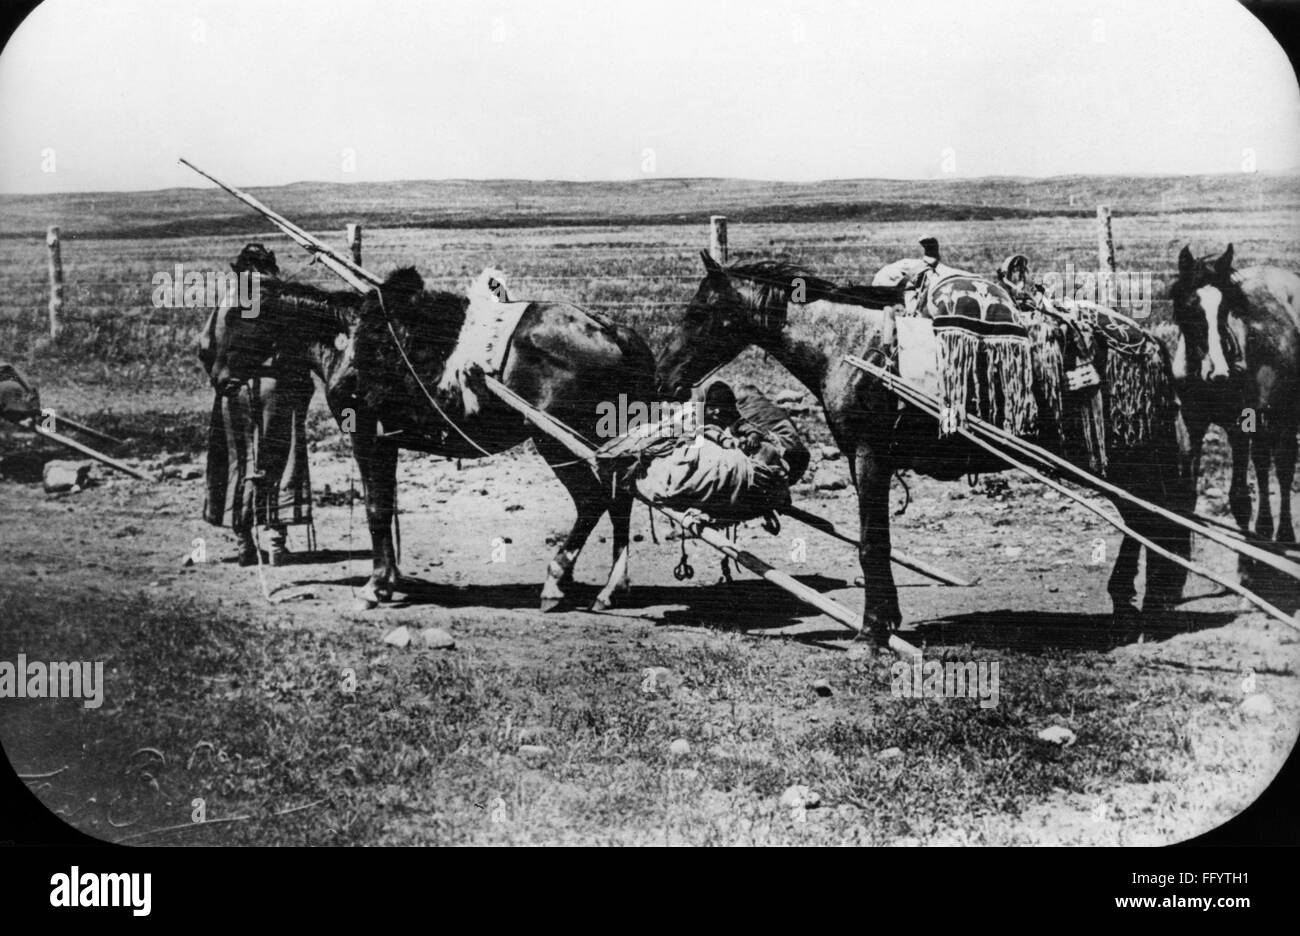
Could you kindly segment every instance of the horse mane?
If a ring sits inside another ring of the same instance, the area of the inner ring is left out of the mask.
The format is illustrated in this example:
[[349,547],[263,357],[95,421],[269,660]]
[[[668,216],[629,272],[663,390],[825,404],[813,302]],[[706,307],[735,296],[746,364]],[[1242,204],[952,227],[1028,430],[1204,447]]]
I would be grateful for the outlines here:
[[468,302],[466,295],[424,288],[424,280],[414,267],[402,267],[389,274],[377,294],[372,292],[364,298],[355,340],[356,367],[363,383],[365,400],[371,405],[390,405],[395,399],[422,399],[419,387],[413,383],[394,341],[394,335],[401,344],[423,383],[432,387],[440,377],[443,365],[455,344],[465,319]]
[[279,301],[288,307],[287,311],[304,311],[333,315],[337,317],[348,312],[354,312],[360,308],[364,299],[362,295],[353,291],[327,290],[308,284],[276,280],[269,280],[264,287],[269,293],[268,298]]
[[776,259],[737,262],[726,268],[727,275],[738,282],[737,289],[743,299],[759,310],[783,315],[797,280],[802,282],[804,302],[824,301],[839,304],[881,309],[901,301],[901,292],[898,288],[857,284],[839,285],[818,275],[803,265],[790,261]]

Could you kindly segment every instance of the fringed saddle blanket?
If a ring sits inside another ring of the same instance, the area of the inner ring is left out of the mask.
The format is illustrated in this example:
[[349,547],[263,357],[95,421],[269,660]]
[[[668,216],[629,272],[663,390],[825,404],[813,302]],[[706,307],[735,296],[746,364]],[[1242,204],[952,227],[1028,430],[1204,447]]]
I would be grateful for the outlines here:
[[955,418],[940,421],[941,436],[953,432],[962,413],[972,413],[1008,431],[1052,444],[1068,456],[1088,463],[1095,474],[1106,475],[1109,449],[1131,450],[1156,440],[1163,413],[1176,404],[1162,345],[1128,317],[1087,301],[1051,302],[1043,292],[991,280],[937,263],[909,260],[892,265],[907,288],[896,326],[900,375],[943,400]]
[[[1033,371],[1027,317],[1021,313],[1012,297],[1001,285],[973,274],[938,264],[920,271],[904,294],[904,312],[926,318],[931,322],[939,396],[952,415],[940,422],[943,435],[953,432],[964,414],[971,413],[1016,435],[1031,435],[1036,431],[1038,410],[1034,392]],[[927,340],[924,333],[904,323],[898,333],[904,346]],[[905,347],[904,354],[912,358],[914,349]],[[915,362],[908,367],[925,367]]]
[[468,290],[469,303],[463,324],[454,346],[445,363],[438,389],[444,393],[459,393],[463,402],[465,416],[476,414],[480,409],[478,397],[467,379],[467,373],[476,365],[484,374],[498,376],[504,367],[511,339],[524,312],[532,305],[531,301],[510,301],[506,293],[504,273],[491,268],[485,268]]
[[1155,437],[1156,421],[1160,414],[1177,405],[1164,350],[1159,341],[1126,316],[1111,309],[1087,301],[1075,301],[1072,307],[1082,329],[1091,329],[1099,350],[1097,368],[1102,376],[1101,387],[1105,402],[1108,445],[1129,448],[1144,445]]
[[1053,301],[1040,289],[1016,293],[1020,308],[1032,317],[1030,331],[1034,360],[1034,378],[1042,410],[1040,436],[1054,439],[1064,453],[1087,458],[1094,473],[1106,475],[1109,450],[1139,448],[1156,440],[1163,415],[1177,404],[1161,344],[1126,315],[1084,300]]

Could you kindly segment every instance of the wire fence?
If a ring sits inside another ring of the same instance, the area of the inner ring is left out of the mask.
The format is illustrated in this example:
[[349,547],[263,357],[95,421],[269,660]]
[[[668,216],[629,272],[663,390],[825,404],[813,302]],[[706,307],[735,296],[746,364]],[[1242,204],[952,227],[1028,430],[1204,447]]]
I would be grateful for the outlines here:
[[[43,242],[21,239],[0,240],[0,356],[31,360],[42,357],[72,363],[95,361],[171,368],[193,362],[194,343],[211,308],[167,306],[159,302],[158,282],[178,272],[224,273],[243,244],[257,240],[277,251],[282,276],[328,289],[344,287],[278,232],[249,235],[137,240],[69,238],[63,244],[63,334],[50,341],[46,311],[50,288]],[[698,254],[709,245],[707,224],[455,230],[364,228],[363,264],[380,275],[402,266],[415,266],[430,288],[459,291],[488,264],[506,271],[511,295],[537,299],[563,298],[610,315],[638,330],[653,344],[691,297],[704,272]],[[917,241],[927,235],[939,238],[945,262],[990,273],[1004,257],[1019,252],[1029,257],[1035,276],[1097,270],[1096,220],[1071,217],[982,221],[894,222],[866,225],[840,221],[737,224],[732,227],[730,260],[778,258],[800,262],[827,279],[847,283],[869,283],[875,270],[900,257],[919,255]],[[1204,253],[1233,241],[1238,259],[1300,268],[1300,240],[1291,213],[1233,215],[1217,212],[1204,218],[1116,217],[1115,243],[1118,271],[1145,274],[1149,316],[1154,322],[1169,318],[1168,289],[1181,245],[1192,241]],[[346,253],[345,232],[317,232]],[[1191,220],[1188,230],[1174,230],[1174,222]]]

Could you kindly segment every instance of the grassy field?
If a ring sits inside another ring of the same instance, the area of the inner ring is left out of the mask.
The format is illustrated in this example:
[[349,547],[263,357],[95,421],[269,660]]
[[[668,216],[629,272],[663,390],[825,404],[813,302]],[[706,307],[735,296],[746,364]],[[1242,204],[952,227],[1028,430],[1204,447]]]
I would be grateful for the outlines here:
[[[1094,652],[973,652],[1002,661],[1005,688],[997,708],[889,697],[890,662],[725,632],[689,644],[653,627],[569,627],[582,650],[533,639],[510,657],[488,646],[507,629],[466,615],[452,626],[466,648],[449,656],[379,653],[374,631],[356,626],[325,634],[210,613],[202,604],[162,610],[148,603],[105,596],[98,628],[118,643],[109,655],[115,710],[58,716],[36,710],[10,713],[3,721],[5,747],[25,754],[19,769],[39,769],[60,759],[81,768],[45,798],[54,810],[81,811],[79,826],[112,841],[177,823],[183,828],[148,838],[156,843],[291,844],[988,844],[1087,841],[1102,830],[1037,829],[1028,820],[1036,805],[1055,797],[1079,800],[1082,822],[1101,803],[1110,842],[1135,845],[1205,831],[1257,794],[1262,755],[1276,764],[1288,738],[1285,726],[1262,751],[1241,728],[1235,675],[1197,681],[1174,669]],[[0,597],[0,615],[29,624],[5,636],[69,659],[87,659],[103,641],[64,623],[39,637],[28,629],[76,619],[76,609],[39,586],[30,595]],[[783,789],[808,784],[824,801],[803,819],[775,804]],[[1210,771],[1226,804],[1206,804],[1185,788],[1189,764]],[[195,797],[204,798],[211,819],[250,816],[251,822],[184,827]],[[1035,735],[1047,724],[1068,725],[1079,739],[1069,750],[1043,743]],[[820,700],[806,688],[815,676],[838,687],[836,698]],[[655,665],[671,673],[651,694],[644,690],[644,670]],[[355,667],[355,690],[339,691],[342,666]],[[1261,674],[1260,683],[1278,696],[1290,681]],[[521,743],[546,746],[540,759],[520,754]],[[114,765],[103,777],[86,776],[93,762]],[[954,646],[944,653],[966,660],[973,649]],[[681,738],[690,751],[669,750]]]
[[[418,577],[457,583],[431,600],[369,615],[344,610],[363,563],[303,571],[318,599],[268,607],[243,571],[223,563],[179,570],[175,559],[204,528],[195,518],[202,484],[111,482],[68,500],[45,498],[37,484],[0,487],[6,521],[29,532],[0,562],[0,660],[22,650],[51,659],[105,659],[112,693],[99,712],[48,702],[0,709],[0,734],[15,768],[37,773],[68,763],[71,770],[32,786],[47,805],[90,833],[114,841],[180,823],[186,827],[133,840],[182,843],[408,844],[413,843],[983,844],[1168,842],[1211,828],[1252,801],[1296,739],[1296,641],[1279,627],[1204,601],[1174,628],[1115,649],[1105,631],[1104,568],[1084,564],[1101,521],[1052,505],[1028,482],[987,479],[975,488],[916,480],[895,541],[987,575],[979,590],[902,588],[906,614],[932,658],[999,660],[1005,676],[997,708],[891,697],[889,659],[835,644],[825,632],[784,633],[797,611],[774,592],[672,582],[673,543],[652,550],[639,513],[637,585],[648,596],[625,617],[533,612],[550,534],[571,507],[524,453],[463,470],[433,459],[403,458],[405,548]],[[365,225],[364,263],[378,273],[413,263],[433,285],[460,289],[487,263],[505,270],[518,297],[562,297],[611,313],[657,345],[699,282],[708,214],[729,214],[732,258],[793,257],[835,279],[858,282],[935,235],[952,263],[989,271],[1009,253],[1026,253],[1039,272],[1096,264],[1095,204],[1112,203],[1119,268],[1154,273],[1156,326],[1179,247],[1206,254],[1234,242],[1239,260],[1300,268],[1300,191],[1293,177],[832,182],[805,186],[702,180],[590,185],[515,182],[340,186],[305,184],[257,192],[263,200],[341,246],[344,222]],[[0,199],[0,352],[41,385],[45,403],[128,439],[135,456],[200,452],[211,398],[190,347],[206,312],[153,309],[151,277],[174,266],[222,269],[250,238],[273,245],[285,274],[333,288],[341,286],[222,193],[189,191]],[[46,339],[45,224],[64,227],[66,333]],[[446,626],[459,642],[454,653],[396,652],[379,638],[397,623]],[[471,551],[467,529],[504,530],[518,543],[519,566],[499,570]],[[807,578],[854,604],[855,559],[841,547]],[[810,486],[795,495],[845,525],[855,522],[852,492],[814,494]],[[354,518],[342,507],[319,509],[324,544],[352,544]],[[813,786],[824,805],[798,818],[776,800],[792,783]],[[1267,719],[1240,711],[1247,669],[1277,704]],[[731,371],[761,375],[771,390],[794,385],[790,377],[750,352]],[[351,468],[329,452],[313,455],[313,473],[345,490]],[[336,450],[338,434],[315,401],[314,441]],[[247,817],[227,824],[186,825],[195,796],[206,800],[210,818]],[[1065,749],[1037,739],[1045,725],[1068,726],[1078,741]],[[817,472],[846,475],[843,461],[818,457]],[[667,678],[647,692],[646,668],[665,667]],[[800,427],[825,442],[815,408]],[[495,501],[504,489],[528,491],[517,503]],[[835,687],[829,699],[810,691],[815,678]]]
[[[720,211],[730,216],[732,257],[784,256],[800,260],[834,278],[862,282],[888,261],[917,253],[920,236],[938,236],[948,259],[974,269],[990,269],[1011,252],[1025,252],[1039,271],[1095,267],[1095,204],[1112,204],[1119,268],[1153,273],[1157,320],[1176,252],[1185,242],[1206,253],[1232,240],[1242,261],[1300,266],[1300,190],[1294,177],[1235,177],[958,181],[928,183],[872,181],[800,185],[712,180],[669,180],[634,183],[427,183],[343,186],[306,183],[257,192],[269,204],[337,244],[346,220],[365,225],[364,262],[377,272],[412,263],[435,285],[458,289],[489,262],[508,272],[518,295],[564,298],[607,310],[640,331],[653,343],[699,279],[698,249],[706,245],[706,215]],[[25,365],[39,382],[180,392],[194,382],[191,345],[204,313],[151,307],[152,277],[181,263],[193,269],[224,269],[243,243],[256,237],[274,246],[287,273],[334,289],[342,285],[318,269],[303,270],[304,254],[228,196],[214,190],[171,190],[161,193],[0,197],[0,353]],[[63,224],[67,326],[57,345],[45,339],[48,287],[42,236],[45,223]]]

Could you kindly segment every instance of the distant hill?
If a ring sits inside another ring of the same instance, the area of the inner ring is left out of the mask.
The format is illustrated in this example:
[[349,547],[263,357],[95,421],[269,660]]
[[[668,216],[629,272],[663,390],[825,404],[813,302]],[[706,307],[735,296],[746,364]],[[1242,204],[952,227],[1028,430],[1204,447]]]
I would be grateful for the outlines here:
[[[737,222],[968,220],[1092,215],[1103,202],[1118,214],[1219,210],[1232,211],[1300,206],[1300,175],[1237,174],[1224,176],[1059,177],[1044,179],[995,178],[918,181],[869,179],[795,183],[716,179],[650,179],[622,182],[471,180],[337,183],[305,182],[248,191],[305,228],[327,231],[355,221],[373,228],[479,228],[699,223],[707,214],[724,213]],[[51,223],[61,225],[64,236],[154,238],[250,233],[266,229],[255,214],[215,187],[153,191],[0,196],[0,237],[39,237]]]

